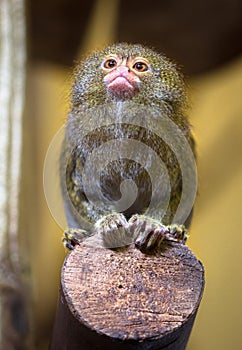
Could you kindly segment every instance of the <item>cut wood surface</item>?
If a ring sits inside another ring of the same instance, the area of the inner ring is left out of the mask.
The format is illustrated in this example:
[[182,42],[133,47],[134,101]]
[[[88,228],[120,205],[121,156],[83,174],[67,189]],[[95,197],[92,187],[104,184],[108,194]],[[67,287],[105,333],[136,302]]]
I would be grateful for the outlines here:
[[83,243],[68,255],[63,266],[60,295],[53,335],[50,350],[56,350],[69,349],[73,350],[80,349],[86,350],[97,349],[158,349],[181,350],[185,349],[201,298],[204,284],[204,272],[202,264],[195,257],[188,247],[179,243],[170,243],[161,253],[154,255],[146,255],[132,246],[120,252],[99,247],[91,247]]

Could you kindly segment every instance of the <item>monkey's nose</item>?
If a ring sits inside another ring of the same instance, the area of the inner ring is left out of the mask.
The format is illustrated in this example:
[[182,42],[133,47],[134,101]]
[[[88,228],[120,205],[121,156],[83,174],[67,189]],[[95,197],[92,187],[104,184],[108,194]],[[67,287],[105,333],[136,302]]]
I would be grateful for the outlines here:
[[130,68],[124,65],[121,65],[117,67],[116,70],[120,75],[123,75],[124,73],[124,75],[128,73],[129,71],[130,73]]

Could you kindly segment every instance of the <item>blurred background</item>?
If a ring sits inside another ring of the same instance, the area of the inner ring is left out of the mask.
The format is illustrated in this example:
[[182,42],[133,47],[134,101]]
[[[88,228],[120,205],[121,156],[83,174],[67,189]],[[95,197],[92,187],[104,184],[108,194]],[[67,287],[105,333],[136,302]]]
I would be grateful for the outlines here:
[[33,315],[36,349],[41,350],[47,349],[52,329],[58,293],[61,267],[65,254],[61,241],[62,230],[55,222],[46,204],[42,184],[44,159],[49,145],[54,135],[64,123],[68,112],[71,70],[75,61],[88,51],[116,41],[138,42],[152,47],[178,62],[187,77],[191,98],[190,118],[197,142],[199,189],[188,245],[205,266],[206,282],[204,294],[188,345],[187,350],[238,350],[242,348],[241,332],[242,326],[242,224],[242,43],[242,2],[238,0],[206,0],[202,1],[182,0],[159,1],[89,0],[26,0],[27,42],[27,87],[23,131],[23,147],[21,207],[21,229],[28,238],[26,253],[29,257],[32,276],[33,300]]

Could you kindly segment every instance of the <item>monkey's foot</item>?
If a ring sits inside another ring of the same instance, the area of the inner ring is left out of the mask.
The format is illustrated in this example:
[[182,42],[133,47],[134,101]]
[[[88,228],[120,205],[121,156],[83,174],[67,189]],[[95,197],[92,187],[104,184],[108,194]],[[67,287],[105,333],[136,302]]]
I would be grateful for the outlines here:
[[185,243],[187,236],[187,231],[183,225],[174,225],[166,226],[162,224],[158,221],[154,219],[141,215],[135,215],[130,218],[129,223],[130,227],[130,231],[134,238],[134,241],[137,248],[144,252],[148,252],[152,251],[159,250],[161,246],[164,241],[173,241],[183,243]]
[[72,228],[74,229],[69,229],[64,232],[64,237],[62,240],[62,241],[64,245],[67,249],[72,250],[74,249],[75,245],[79,245],[82,242],[87,238],[91,236],[91,234],[84,230],[76,228]]
[[113,213],[108,215],[101,218],[95,225],[97,233],[101,235],[103,243],[106,248],[117,248],[126,246],[132,243],[133,239],[130,235],[128,227],[129,227],[128,223],[124,215],[120,213]]
[[188,234],[187,230],[184,225],[177,224],[167,225],[168,231],[168,232],[166,235],[166,239],[172,241],[179,242],[185,244],[187,240],[188,236]]

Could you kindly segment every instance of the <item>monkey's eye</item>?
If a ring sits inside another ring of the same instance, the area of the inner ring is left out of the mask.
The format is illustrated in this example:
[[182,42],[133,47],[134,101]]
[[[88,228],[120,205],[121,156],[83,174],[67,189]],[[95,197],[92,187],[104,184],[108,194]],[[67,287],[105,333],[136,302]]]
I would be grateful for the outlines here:
[[117,61],[114,59],[108,59],[104,62],[103,67],[107,69],[111,69],[117,66]]
[[133,69],[134,69],[139,72],[144,72],[148,70],[149,68],[147,64],[146,63],[139,61],[141,62],[137,62],[133,65]]

